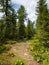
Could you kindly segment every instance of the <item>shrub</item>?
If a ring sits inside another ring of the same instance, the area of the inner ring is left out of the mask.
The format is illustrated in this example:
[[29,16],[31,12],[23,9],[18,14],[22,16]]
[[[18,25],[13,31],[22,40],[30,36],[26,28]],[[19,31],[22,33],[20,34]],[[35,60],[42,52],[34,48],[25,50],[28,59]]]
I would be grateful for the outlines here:
[[42,65],[49,65],[49,61],[46,59],[44,60]]
[[19,59],[15,61],[13,65],[25,65],[24,61],[23,61],[20,59]]
[[48,47],[44,48],[46,47],[39,42],[41,41],[37,41],[36,39],[34,40],[32,40],[31,44],[32,43],[30,47],[30,53],[37,62],[41,63],[41,65],[49,65],[49,48]]

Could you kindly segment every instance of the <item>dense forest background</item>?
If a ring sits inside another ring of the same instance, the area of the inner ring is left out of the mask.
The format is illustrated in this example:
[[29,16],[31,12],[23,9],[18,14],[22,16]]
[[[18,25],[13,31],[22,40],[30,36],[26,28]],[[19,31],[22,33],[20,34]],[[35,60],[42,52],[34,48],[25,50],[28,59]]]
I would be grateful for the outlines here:
[[[28,19],[27,18],[28,22],[27,26],[25,26],[24,22],[25,22],[27,14],[25,9],[24,6],[21,5],[18,11],[16,13],[14,9],[15,8],[13,8],[11,3],[9,2],[12,2],[8,0],[4,1],[4,0],[0,2],[0,4],[2,7],[0,10],[0,12],[4,12],[4,14],[2,18],[0,20],[0,42],[2,42],[8,39],[18,40],[19,39],[23,39],[27,37],[27,38],[31,38],[34,34],[33,24],[35,23],[31,23],[33,22]],[[18,21],[17,22],[17,20],[18,20]]]
[[[24,6],[22,4],[20,7],[17,11],[17,13],[13,7],[12,3],[11,5],[11,0],[0,0],[0,12],[3,12],[5,14],[1,17],[3,18],[0,18],[0,47],[1,51],[0,49],[1,52],[3,50],[2,45],[6,43],[7,43],[8,40],[18,41],[22,40],[20,41],[25,41],[23,40],[28,41],[33,44],[30,45],[30,52],[32,56],[33,56],[35,60],[43,65],[49,65],[49,9],[47,5],[46,0],[40,0],[37,2],[36,13],[37,17],[36,21],[36,25],[34,27],[35,22],[33,22],[28,18],[27,20],[27,14]],[[27,23],[27,25],[25,25],[25,20]]]

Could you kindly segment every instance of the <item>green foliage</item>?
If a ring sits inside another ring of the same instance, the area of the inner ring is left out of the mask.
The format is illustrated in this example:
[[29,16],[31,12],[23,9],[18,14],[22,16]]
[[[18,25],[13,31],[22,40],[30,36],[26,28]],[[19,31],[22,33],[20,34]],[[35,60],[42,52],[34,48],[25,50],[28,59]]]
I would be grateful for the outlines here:
[[[48,13],[49,15],[47,5],[45,0],[39,0],[39,2],[37,4],[37,17],[38,15],[37,20],[37,28],[38,32],[37,30],[38,37],[41,43],[46,44],[49,44],[49,33],[48,35],[49,31],[49,28],[48,30],[49,26],[49,17]],[[48,46],[49,45],[47,45],[47,46]]]
[[27,39],[31,39],[34,34],[34,31],[32,21],[31,22],[28,18],[27,30]]
[[37,17],[38,15],[37,20],[37,28],[38,32],[37,30],[38,39],[40,40],[37,42],[39,43],[35,42],[37,44],[33,44],[33,50],[32,48],[31,52],[35,60],[37,60],[37,61],[42,63],[42,65],[49,65],[49,47],[48,49],[49,45],[49,33],[48,35],[49,31],[49,28],[48,30],[49,26],[49,17],[48,13],[49,15],[47,6],[46,1],[47,0],[39,0],[39,2],[37,4],[37,11],[36,9],[37,13]]
[[[4,13],[3,17],[1,18],[2,19],[2,22],[0,21],[1,24],[0,24],[0,42],[4,42],[9,39],[11,40],[12,39],[12,40],[23,40],[27,38],[29,38],[29,39],[32,38],[32,36],[34,36],[34,24],[29,20],[28,21],[30,21],[30,23],[28,22],[28,24],[26,28],[25,23],[24,24],[27,14],[26,14],[26,10],[25,10],[24,6],[21,5],[20,8],[18,9],[17,13],[15,11],[11,3],[11,0],[0,0],[0,5],[2,8],[0,9],[0,12],[3,12]],[[17,19],[18,19],[18,22],[17,22]],[[5,4],[6,4],[6,5]],[[27,28],[27,29],[26,29]]]
[[15,61],[13,65],[25,65],[24,61],[23,61],[20,59],[19,59]]
[[47,59],[43,61],[43,65],[49,65],[49,61]]
[[0,42],[4,42],[5,38],[4,39],[5,29],[5,24],[2,19],[1,21],[0,19]]
[[26,35],[25,28],[24,19],[25,21],[26,16],[26,12],[24,6],[21,5],[18,11],[17,10],[18,16],[18,21],[19,19],[18,24],[18,38],[20,39],[24,39]]
[[43,45],[43,43],[42,45],[38,39],[33,39],[35,40],[31,40],[30,51],[30,53],[37,62],[41,63],[41,65],[49,65],[49,48],[45,48]]
[[[11,39],[15,39],[16,37],[16,17],[17,17],[15,13],[15,11],[11,4],[11,0],[0,0],[0,6],[3,8],[0,9],[2,13],[3,11],[5,13],[3,17],[2,18],[2,19],[5,24],[5,30],[4,28],[5,34],[2,35],[4,35],[4,38],[8,39],[6,38]],[[1,32],[3,33],[3,31]],[[6,4],[6,5],[5,6],[5,4]],[[2,26],[3,28],[3,25]]]
[[11,22],[11,27],[10,25],[11,29],[10,36],[11,34],[11,39],[17,39],[17,20],[16,22],[17,16],[15,12],[14,8],[12,9],[11,20],[10,18]]

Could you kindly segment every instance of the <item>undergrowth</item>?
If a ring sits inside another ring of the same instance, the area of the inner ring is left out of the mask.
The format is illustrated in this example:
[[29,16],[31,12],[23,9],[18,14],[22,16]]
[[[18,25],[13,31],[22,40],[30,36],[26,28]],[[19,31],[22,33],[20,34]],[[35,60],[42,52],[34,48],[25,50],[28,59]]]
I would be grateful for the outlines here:
[[14,65],[27,65],[25,61],[19,58],[20,59],[16,59],[13,64]]
[[41,44],[39,40],[35,38],[36,39],[30,40],[28,41],[31,42],[29,49],[30,49],[30,53],[36,61],[42,65],[49,65],[49,48],[47,47],[45,48],[42,43]]

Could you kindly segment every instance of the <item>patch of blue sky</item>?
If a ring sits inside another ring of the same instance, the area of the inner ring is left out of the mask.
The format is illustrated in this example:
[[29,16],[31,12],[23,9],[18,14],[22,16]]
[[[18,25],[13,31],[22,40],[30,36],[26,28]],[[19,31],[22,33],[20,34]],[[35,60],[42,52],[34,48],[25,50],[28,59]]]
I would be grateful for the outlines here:
[[13,6],[15,10],[18,10],[20,6],[21,5],[17,4],[13,3]]

